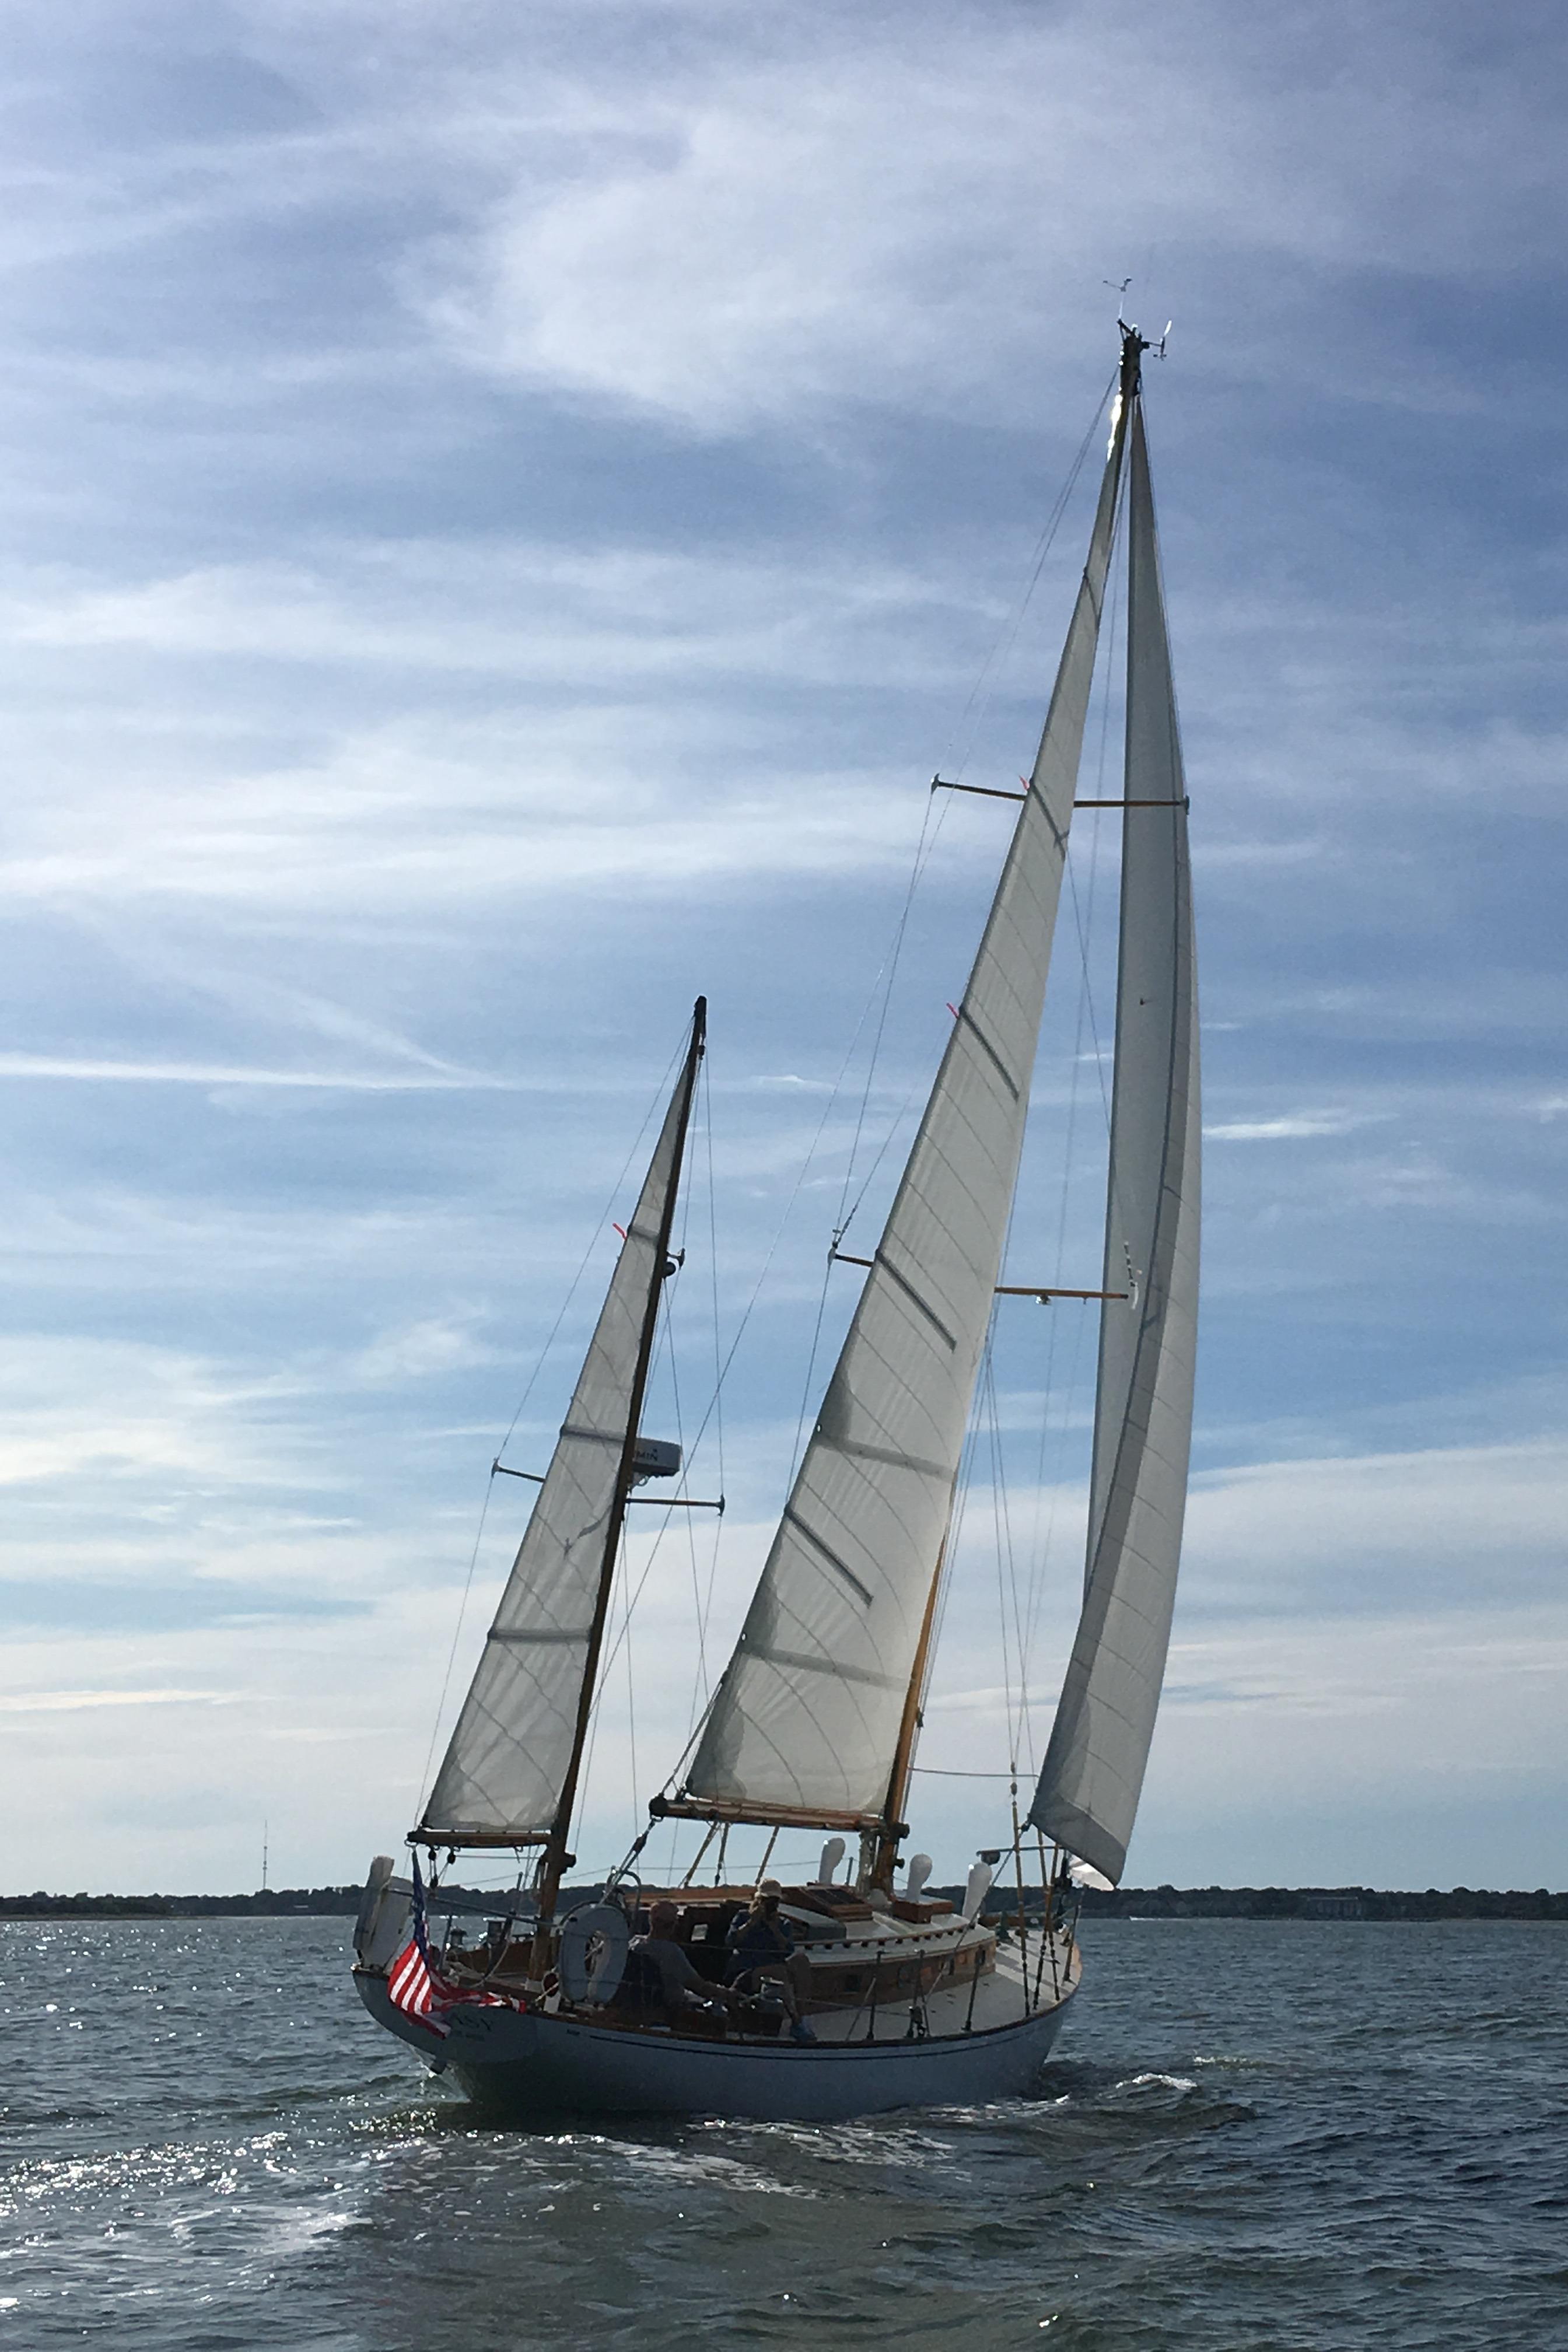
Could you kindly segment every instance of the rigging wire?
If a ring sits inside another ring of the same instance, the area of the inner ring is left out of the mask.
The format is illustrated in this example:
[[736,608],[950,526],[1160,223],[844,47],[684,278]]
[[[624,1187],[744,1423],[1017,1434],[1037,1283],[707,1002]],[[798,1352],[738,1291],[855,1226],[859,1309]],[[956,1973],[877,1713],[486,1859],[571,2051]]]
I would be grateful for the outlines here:
[[[915,897],[931,859],[949,812],[931,807],[935,795],[929,793],[891,943],[866,999],[811,1143],[750,1299],[715,1381],[715,1405],[795,1204],[812,1169],[867,1025],[875,1014],[875,1025],[834,1228],[835,1249],[858,1213],[882,1160],[919,1090],[907,1097],[888,1129],[852,1205],[849,1195]],[[1118,378],[1114,372],[1104,388],[1035,548],[1027,581],[969,697],[950,740],[950,751],[973,715],[974,725],[957,763],[961,774],[967,766],[974,733],[990,705],[995,685],[1020,629]],[[830,1252],[820,1288],[786,1485],[793,1486],[803,1450],[833,1263]],[[700,1444],[710,1415],[705,1414],[695,1443]]]
[[[714,1418],[720,1496],[727,1494],[722,1395],[723,1381],[720,1350],[720,1314],[716,1199],[713,1160],[713,1138],[711,1090],[704,1071],[705,1132],[708,1182],[710,1262],[714,1360]],[[708,1690],[705,1644],[707,1626],[710,1619],[722,1531],[721,1517],[715,1524],[700,1622],[702,1634],[702,1704],[706,1704]],[[691,1720],[697,1717],[694,1704]]]
[[1000,1648],[1010,1777],[1016,1778],[1017,1738],[1004,1571],[1005,1557],[1001,1515],[1001,1498],[1004,1482],[997,1423],[993,1351],[988,1345],[983,1365],[981,1387],[981,1409],[989,1443],[992,1470],[991,1482],[993,1527],[994,1536],[1001,1641]]
[[719,1365],[713,1391],[693,1443],[695,1451],[718,1407],[722,1390],[801,1194],[806,1183],[872,1005],[869,997],[858,1020],[803,1161],[729,1347]]
[[417,1790],[423,1811],[423,1799],[431,1790],[431,1770],[451,1679],[494,1488],[493,1475],[487,1483],[456,1621]]
[[[631,1745],[634,1837],[637,1834],[635,1704],[630,1686],[633,1620],[681,1501],[678,1496],[669,1497],[635,1586],[630,1582],[631,1566],[624,1547],[616,1567],[622,1591],[620,1620],[602,1664],[590,1710],[590,1738],[583,1778],[584,1811],[599,1728],[609,1690],[612,1672],[624,1647],[627,1654],[628,1693],[628,1734]],[[721,1403],[723,1364],[720,1364],[711,1398],[689,1450],[687,1446],[675,1332],[675,1304],[679,1280],[679,1273],[666,1284],[661,1297],[659,1365],[668,1367],[676,1431],[687,1475],[710,1421],[718,1419],[721,1494],[724,1492]],[[709,1191],[711,1294],[713,1301],[715,1361],[719,1363],[716,1219],[713,1200],[711,1096],[705,1058],[701,1079]],[[717,1567],[720,1529],[716,1527],[705,1601],[700,1587],[693,1522],[688,1515],[687,1523],[702,1683],[706,1685],[705,1633]],[[693,1210],[689,1189],[684,1204],[683,1245],[688,1240]]]
[[637,1135],[626,1154],[566,1295],[497,1452],[497,1460],[506,1450],[531,1395],[591,1259],[631,1170],[637,1160],[649,1128],[668,1096],[675,1072],[688,1050],[684,1035],[665,1068]]
[[[1026,583],[997,635],[946,746],[939,773],[951,762],[959,779],[968,771],[976,735],[988,714],[1001,677],[1017,638],[1118,377],[1114,372],[1104,388],[1035,547]],[[934,852],[947,813],[945,806],[931,824],[929,815],[922,829],[886,971],[887,980],[841,1195],[836,1239],[841,1240],[858,1211],[879,1167],[919,1089],[912,1091],[889,1126],[852,1206],[846,1212],[866,1114],[879,1061],[894,983],[914,897]]]
[[[660,1300],[664,1360],[668,1363],[676,1439],[681,1453],[680,1486],[685,1486],[689,1483],[689,1460],[687,1453],[673,1312],[675,1282],[666,1283]],[[689,1510],[685,1516],[694,1604],[698,1612],[697,1627],[700,1666],[705,1679],[700,1583],[697,1557],[695,1524]],[[661,1532],[670,1525],[669,1514],[682,1507],[679,1493],[669,1497]]]
[[[916,1087],[889,1123],[852,1203],[849,1197],[897,974],[916,892],[933,854],[947,811],[942,810],[932,824],[928,806],[889,957],[873,988],[873,1003],[879,996],[875,1031],[841,1192],[833,1244],[836,1250],[861,1207],[881,1163],[920,1089]],[[975,735],[989,709],[999,676],[1012,649],[1118,378],[1111,374],[1037,546],[1028,582],[970,695],[950,742],[948,757],[973,716],[973,722],[956,761],[957,776],[966,772]],[[833,1262],[830,1252],[818,1302],[792,1456],[791,1483],[798,1471]],[[948,1559],[956,1558],[971,1490],[976,1431],[973,1425],[966,1435],[950,1528]],[[928,1656],[934,1660],[952,1587],[952,1573],[943,1575]],[[994,1318],[985,1342],[984,1363],[994,1411],[993,1357]],[[1015,1621],[1018,1614],[1010,1523],[1006,1534],[1006,1549],[1013,1583]],[[1017,1748],[1010,1693],[1006,1697],[1010,1746]],[[998,1456],[993,1492],[1000,1497],[1004,1488]],[[696,1742],[694,1731],[676,1772],[683,1767]],[[857,1040],[870,1010],[868,1005],[857,1027]]]
[[1098,435],[1106,406],[1119,383],[1120,368],[1109,377],[1086,432],[1036,544],[1027,582],[979,673],[944,751],[944,758],[952,758],[961,738],[964,747],[956,758],[961,772],[967,766],[975,736],[989,713],[998,682],[1015,644],[1085,462]]
[[[630,1584],[631,1570],[624,1528],[615,1571],[622,1601],[619,1625],[602,1661],[589,1710],[590,1736],[582,1779],[582,1807],[584,1813],[599,1725],[607,1701],[612,1672],[624,1647],[627,1656],[628,1696],[628,1733],[631,1748],[634,1838],[637,1833],[637,1789],[635,1706],[631,1681],[632,1619],[682,1500],[679,1495],[662,1498],[665,1514],[654,1531],[648,1556],[634,1589]],[[682,1445],[683,1469],[687,1463],[674,1336],[674,1298],[679,1279],[679,1270],[662,1286],[658,1324],[658,1366],[668,1368],[678,1442]]]
[[[676,1441],[680,1450],[682,1487],[689,1484],[690,1466],[686,1446],[673,1310],[675,1285],[673,1277],[666,1282],[660,1294],[660,1315],[666,1360],[668,1363]],[[700,1585],[694,1520],[689,1511],[685,1517],[698,1641],[699,1670],[706,1679]],[[683,1191],[681,1235],[677,1267],[686,1264],[692,1215],[694,1186],[689,1185]],[[671,1497],[671,1508],[679,1507],[679,1496]]]
[[673,1054],[592,1233],[521,1395],[495,1453],[481,1507],[433,1720],[419,1784],[421,1797],[429,1790],[431,1770],[494,1490],[495,1469],[517,1429],[563,1327],[630,1170],[686,1048],[683,1043]]
[[[823,1273],[792,1450],[787,1486],[792,1488],[800,1463],[835,1255],[865,1195],[865,1184],[851,1208],[846,1209],[868,1108],[892,997],[915,898],[949,813],[935,806],[935,793],[928,793],[906,888],[889,947],[874,979],[815,1140],[813,1154],[838,1098],[861,1034],[875,1007],[876,1018],[865,1083],[860,1095],[829,1250]],[[866,1181],[868,1186],[914,1097],[910,1095],[889,1128]]]
[[995,1383],[993,1354],[987,1360],[984,1374],[985,1408],[988,1412],[994,1469],[993,1510],[997,1552],[997,1572],[1005,1695],[1011,1685],[1007,1665],[1010,1635],[1017,1685],[1016,1712],[1009,1698],[1009,1753],[1012,1777],[1017,1778],[1020,1753],[1032,1772],[1035,1762],[1026,1685],[1017,1573],[1009,1507],[1001,1416]]
[[868,1061],[867,1078],[858,1108],[838,1207],[837,1229],[840,1239],[847,1224],[844,1213],[862,1134],[914,899],[947,812],[935,806],[935,793],[928,792],[921,824],[890,948],[873,984],[873,998],[879,993],[880,999]]
[[[664,1516],[653,1534],[648,1556],[637,1580],[625,1602],[620,1630],[615,1636],[601,1667],[598,1688],[591,1707],[591,1717],[596,1717],[608,1686],[608,1677],[623,1645],[629,1643],[632,1617],[645,1590],[672,1522],[672,1515],[682,1507],[679,1496],[664,1499]],[[673,1282],[667,1287],[663,1328],[673,1375],[673,1339],[669,1328],[669,1291],[673,1289]],[[629,1582],[630,1572],[624,1543],[616,1571]],[[680,1425],[677,1405],[678,1433]]]
[[[1079,950],[1079,987],[1070,1076],[1056,1257],[1058,1276],[1065,1261],[1065,1239],[1069,1211],[1086,1024],[1091,1038],[1107,1135],[1110,1125],[1090,959],[1103,834],[1098,809],[1093,814],[1085,902],[1080,904],[1075,863],[1069,850],[1066,868]],[[1036,1471],[1034,1513],[1020,1642],[1025,1711],[1028,1714],[1030,1668],[1048,1582],[1059,1505],[1058,1481],[1052,1481],[1043,1531],[1040,1523],[1057,1354],[1057,1325],[1053,1315]],[[1097,797],[1104,797],[1122,593],[1110,597],[1097,763]],[[1087,1318],[1081,1312],[1075,1319],[1072,1349],[1060,1408],[1059,1436],[1066,1438],[1078,1390]],[[1122,583],[1115,561],[1125,509],[1124,485],[1111,528],[1110,576],[1121,590]]]
[[[972,1497],[977,1431],[973,1422],[966,1433],[961,1457],[944,1558],[953,1567],[962,1554],[968,1509]],[[936,1613],[927,1654],[926,1677],[918,1699],[916,1714],[916,1739],[922,1729],[926,1697],[939,1650],[955,1580],[951,1570],[942,1574]]]
[[[1031,1671],[1059,1499],[1053,1486],[1043,1544],[1038,1526],[1056,1380],[1057,1327],[1053,1317],[1047,1348],[1026,1570],[1021,1581],[1009,1507],[1002,1418],[996,1386],[994,1322],[988,1335],[978,1390],[977,1423],[984,1425],[993,1467],[993,1529],[995,1547],[1004,1701],[1014,1778],[1022,1756],[1035,1769]],[[1093,1039],[1103,1108],[1110,1121],[1089,959],[1102,835],[1097,813],[1091,838],[1086,905],[1079,901],[1075,862],[1068,857],[1068,893],[1074,910],[1080,977],[1068,1094],[1066,1151],[1055,1255],[1058,1278],[1064,1264],[1086,1020]],[[1099,797],[1103,797],[1121,599],[1113,596],[1104,664],[1098,761]],[[1086,1320],[1078,1317],[1060,1426],[1064,1436],[1072,1415]],[[1121,501],[1113,523],[1112,557],[1121,527]],[[1016,1201],[1008,1220],[1008,1247],[1016,1209]]]
[[[1105,1062],[1096,1015],[1088,946],[1089,924],[1079,898],[1075,868],[1069,856],[1066,863],[1082,979],[1082,1004],[1087,1010],[1107,1137],[1110,1129],[1110,1107],[1106,1087]],[[1116,626],[1121,601],[1120,594],[1111,600],[1110,633],[1105,667],[1098,767],[1099,795],[1103,796],[1113,684]],[[1113,568],[1125,510],[1125,482],[1119,491],[1117,510],[1113,520],[1110,562]],[[1093,848],[1090,864],[1089,916],[1091,919],[1100,835],[1097,821],[1092,832]],[[1113,569],[1110,576],[1120,582],[1120,573]]]
[[[878,1007],[865,1080],[857,1109],[828,1259],[821,1285],[792,1450],[789,1480],[791,1487],[801,1463],[835,1252],[857,1216],[884,1160],[921,1088],[912,1088],[886,1129],[874,1157],[851,1202],[857,1164],[912,908],[947,817],[947,807],[933,812],[934,791],[928,802],[890,948],[857,1029],[857,1039],[873,1003]],[[953,761],[958,777],[967,771],[975,737],[986,716],[1056,539],[1118,376],[1114,372],[1106,384],[1034,550],[1026,581],[994,642],[950,738],[943,763],[952,759],[955,745],[963,742]]]
[[629,1777],[628,1792],[631,1812],[631,1833],[635,1840],[639,1825],[637,1793],[639,1783],[637,1752],[634,1655],[631,1620],[631,1600],[627,1595],[624,1624],[624,1642],[626,1660]]
[[[713,1180],[710,1092],[706,1097],[709,1108],[707,1139],[710,1188],[710,1265],[714,1296],[715,1377],[712,1395],[701,1419],[692,1450],[700,1444],[710,1421],[719,1415],[719,1438],[722,1475],[722,1426],[721,1401],[724,1385],[783,1239],[784,1234],[816,1160],[869,1018],[875,1009],[876,1022],[864,1087],[861,1092],[839,1202],[839,1223],[835,1234],[836,1245],[859,1209],[887,1152],[899,1130],[915,1096],[907,1098],[889,1127],[851,1206],[849,1196],[885,1035],[891,999],[905,941],[915,893],[929,866],[947,814],[946,808],[933,812],[930,795],[927,800],[908,885],[889,950],[867,998],[813,1139],[728,1350],[721,1353],[717,1311],[717,1255]],[[950,740],[950,751],[967,727],[968,734],[957,762],[960,774],[968,765],[975,735],[990,709],[1001,676],[1015,644],[1100,424],[1107,400],[1117,380],[1113,373],[1096,406],[1096,410],[1038,540],[1026,584],[973,688]],[[599,1692],[592,1706],[593,1727],[584,1779],[584,1790],[591,1768],[600,1706],[611,1665],[623,1643],[629,1650],[632,1616],[645,1589],[669,1522],[668,1514],[656,1534],[647,1564],[634,1589],[627,1589],[621,1626],[601,1673]],[[514,1433],[570,1307],[603,1228],[603,1219],[594,1234],[497,1454],[497,1461]],[[487,1491],[439,1699],[424,1775],[426,1783],[455,1661],[493,1486],[493,1469],[491,1486]],[[806,1389],[797,1426],[792,1483],[798,1459],[823,1321],[832,1262],[831,1255],[825,1275],[813,1338]],[[710,1611],[720,1540],[717,1533],[706,1598],[699,1612],[699,1684],[706,1698],[708,1688],[706,1660],[706,1627]],[[654,1115],[651,1108],[626,1160],[611,1198],[612,1207]],[[944,1578],[938,1609],[937,1632],[944,1619],[952,1580]],[[956,1496],[953,1537],[956,1541],[963,1503]],[[689,1229],[690,1196],[686,1200],[683,1240]],[[667,1071],[661,1091],[667,1091],[679,1050]],[[694,1600],[697,1581],[694,1541],[692,1550]],[[966,1437],[965,1454],[972,1460],[972,1442]],[[695,1729],[685,1751],[689,1756],[696,1737]],[[992,1344],[987,1337],[987,1364]],[[704,1069],[703,1087],[710,1084]],[[1080,923],[1080,956],[1083,950]]]

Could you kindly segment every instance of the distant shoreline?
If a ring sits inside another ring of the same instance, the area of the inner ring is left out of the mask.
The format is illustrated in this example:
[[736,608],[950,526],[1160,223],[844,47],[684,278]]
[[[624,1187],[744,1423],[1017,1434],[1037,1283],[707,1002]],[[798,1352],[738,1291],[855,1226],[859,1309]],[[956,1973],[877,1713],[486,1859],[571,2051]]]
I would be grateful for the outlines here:
[[[1358,1887],[1181,1889],[1164,1885],[1154,1889],[1124,1887],[1108,1893],[1086,1889],[1082,1901],[1083,1916],[1157,1919],[1349,1920],[1415,1922],[1465,1919],[1568,1920],[1568,1892],[1468,1889],[1385,1890]],[[0,1896],[0,1919],[173,1919],[228,1917],[355,1916],[363,1890],[354,1885],[223,1895],[57,1895],[45,1892]],[[994,1890],[986,1909],[1005,1914],[1016,1899],[1000,1884]],[[1038,1908],[1038,1888],[1026,1891],[1026,1908]],[[585,1900],[598,1890],[565,1889]],[[955,1899],[960,1889],[937,1890]]]
[[1165,1885],[1155,1889],[1121,1888],[1109,1893],[1085,1889],[1082,1905],[1084,1917],[1303,1919],[1413,1922],[1471,1919],[1555,1920],[1568,1923],[1568,1892],[1468,1889],[1385,1890],[1363,1887],[1321,1888],[1228,1888],[1179,1889]]

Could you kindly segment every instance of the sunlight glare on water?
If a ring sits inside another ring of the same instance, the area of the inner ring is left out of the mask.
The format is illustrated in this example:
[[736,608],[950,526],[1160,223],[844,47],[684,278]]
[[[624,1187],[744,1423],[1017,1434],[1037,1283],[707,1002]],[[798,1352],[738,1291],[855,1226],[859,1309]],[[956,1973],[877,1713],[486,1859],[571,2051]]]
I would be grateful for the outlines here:
[[0,1931],[7,2090],[0,2259],[0,2348],[99,2341],[157,2352],[437,2352],[635,2344],[642,2347],[1038,2346],[1112,2352],[1416,2352],[1416,2347],[1568,2347],[1568,2032],[1559,1990],[1568,1938],[1555,1925],[1096,1921],[1088,1937],[1088,1985],[1036,2099],[824,2126],[710,2122],[507,2131],[484,2124],[362,2014],[347,1977],[346,1920],[8,1923]]

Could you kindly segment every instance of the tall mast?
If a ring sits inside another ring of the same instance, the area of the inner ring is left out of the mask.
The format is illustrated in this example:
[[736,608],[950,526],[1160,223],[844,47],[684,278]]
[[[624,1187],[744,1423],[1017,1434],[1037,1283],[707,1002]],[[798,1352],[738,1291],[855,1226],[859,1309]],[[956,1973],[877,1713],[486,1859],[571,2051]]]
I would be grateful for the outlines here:
[[907,1827],[903,1819],[912,1773],[915,1748],[921,1723],[921,1707],[930,1668],[947,1545],[945,1536],[930,1587],[901,1717],[881,1825],[874,1834],[868,1873],[868,1885],[890,1892],[900,1843]]
[[[921,1711],[931,1664],[931,1651],[948,1547],[945,1537],[931,1581],[899,1730],[882,1825],[873,1840],[868,1883],[890,1889],[912,1773],[914,1754],[921,1722]],[[1124,320],[1121,322],[1121,350],[1116,424],[1123,436],[1130,430],[1133,404],[1140,397],[1142,357],[1152,344]]]
[[570,1400],[468,1690],[411,1842],[456,1849],[548,1847],[557,1832],[563,1846],[563,1791],[576,1758],[584,1696],[602,1633],[595,1631],[607,1571],[605,1544],[626,1503],[627,1444],[635,1442],[647,1374],[651,1312],[668,1266],[668,1234],[689,1110],[693,1058],[702,1051],[703,1005],[698,1003],[689,1056],[684,1051],[643,1180]]
[[1136,378],[1145,340],[1123,326],[1123,384],[1132,402],[1129,428],[1127,722],[1118,982],[1107,1196],[1106,1250],[1084,1605],[1028,1820],[1113,1882],[1121,1878],[1162,1689],[1178,1571],[1191,1443],[1198,1297],[1201,1137],[1199,1034],[1187,808],[1146,438]]
[[700,996],[694,1007],[689,1045],[677,1094],[673,1166],[657,1234],[651,1276],[631,1390],[629,1414],[610,1507],[570,1754],[554,1817],[548,1831],[539,1871],[539,1919],[542,1931],[552,1916],[562,1879],[574,1861],[567,1847],[633,1474],[642,1410],[655,1342],[664,1281],[675,1269],[669,1248],[692,1101],[705,1045],[707,1000]]
[[958,1471],[1013,1202],[1091,683],[1126,443],[1126,401],[1114,421],[1085,564],[1036,760],[973,967],[901,1179],[732,1657],[720,1682],[684,1782],[651,1808],[657,1814],[845,1828],[875,1841],[873,1867],[885,1871],[907,1780]]
[[1121,411],[1124,419],[1129,418],[1131,404],[1141,392],[1141,366],[1142,354],[1152,347],[1149,340],[1142,337],[1139,330],[1121,320],[1119,323],[1122,341],[1119,390]]

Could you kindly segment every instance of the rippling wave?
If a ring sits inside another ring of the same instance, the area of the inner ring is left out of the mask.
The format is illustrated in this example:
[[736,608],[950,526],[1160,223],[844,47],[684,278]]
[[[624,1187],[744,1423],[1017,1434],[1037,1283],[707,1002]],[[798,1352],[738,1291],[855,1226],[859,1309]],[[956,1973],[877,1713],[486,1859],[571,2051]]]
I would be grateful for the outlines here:
[[0,2189],[0,2345],[88,2343],[142,2352],[537,2352],[636,2345],[647,2352],[749,2347],[1066,2347],[1080,2352],[1568,2351],[1568,2030],[1561,1991],[1568,1930],[1532,1924],[1094,1923],[1084,1994],[1035,2099],[824,2126],[713,2122],[521,2132],[486,2126],[363,2017],[349,1986],[340,1920],[6,1924],[1,1928],[6,2134]]

